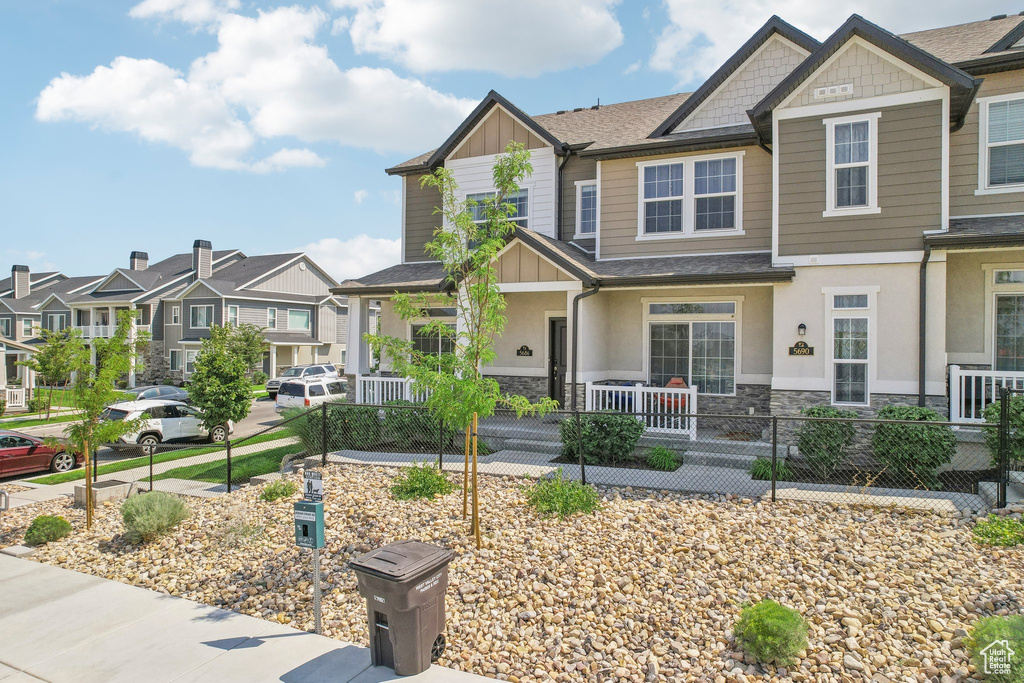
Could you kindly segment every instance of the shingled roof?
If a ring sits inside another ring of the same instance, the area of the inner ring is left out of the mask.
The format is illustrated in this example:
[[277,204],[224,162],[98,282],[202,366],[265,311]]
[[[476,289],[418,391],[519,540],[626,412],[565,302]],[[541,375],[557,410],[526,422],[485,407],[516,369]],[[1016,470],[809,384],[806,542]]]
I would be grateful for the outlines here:
[[1006,52],[1014,52],[1024,54],[1024,50],[1007,50],[1017,40],[1012,40],[1015,34],[1018,41],[1024,34],[1024,14],[1021,14],[902,34],[901,38],[928,52],[943,61],[956,65],[960,63],[993,57]]

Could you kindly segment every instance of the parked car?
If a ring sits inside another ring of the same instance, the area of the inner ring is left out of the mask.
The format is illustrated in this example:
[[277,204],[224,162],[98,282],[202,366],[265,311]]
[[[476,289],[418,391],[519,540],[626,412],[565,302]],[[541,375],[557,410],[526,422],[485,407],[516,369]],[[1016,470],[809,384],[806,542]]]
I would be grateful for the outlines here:
[[61,447],[55,448],[46,445],[40,438],[9,430],[0,430],[0,477],[4,477],[48,469],[53,472],[64,472],[74,469],[83,463],[84,457],[80,454],[75,454]]
[[325,377],[314,377],[312,378],[291,380],[282,383],[275,399],[275,410],[281,412],[290,408],[310,407],[329,402],[343,401],[347,390],[346,382],[337,378]]
[[191,403],[187,390],[175,386],[165,385],[152,385],[129,389],[122,392],[133,396],[135,400],[141,400],[158,399],[179,401],[185,403]]
[[275,400],[280,386],[284,381],[314,377],[338,377],[338,372],[334,365],[330,364],[313,364],[311,365],[300,365],[291,367],[279,376],[268,380],[265,386],[271,400]]
[[[122,436],[118,443],[111,445],[116,449],[124,449],[135,445],[152,446],[162,443],[193,442],[200,441],[219,442],[225,440],[224,426],[218,425],[209,430],[203,427],[201,413],[195,408],[178,401],[156,400],[143,400],[118,403],[110,406],[105,410],[102,417],[106,420],[144,420],[141,428],[135,432]],[[233,423],[228,424],[228,435],[233,431]]]

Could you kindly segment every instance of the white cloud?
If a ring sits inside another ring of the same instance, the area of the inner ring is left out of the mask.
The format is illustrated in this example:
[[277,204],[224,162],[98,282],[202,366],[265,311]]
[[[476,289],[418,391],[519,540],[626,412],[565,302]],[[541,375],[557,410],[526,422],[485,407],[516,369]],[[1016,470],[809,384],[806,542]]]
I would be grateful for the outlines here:
[[377,54],[394,60],[416,73],[456,70],[490,71],[507,76],[535,76],[543,72],[593,64],[623,43],[623,32],[613,11],[619,0],[474,0],[332,0],[336,7],[354,10],[349,30],[356,52]]
[[400,190],[381,190],[380,193],[381,198],[390,203],[400,206],[402,201],[402,194]]
[[[218,49],[195,60],[186,74],[155,60],[121,57],[83,77],[65,73],[53,79],[40,95],[35,116],[42,121],[76,120],[110,131],[134,132],[147,141],[165,143],[186,151],[193,164],[204,167],[265,172],[296,166],[322,166],[326,161],[309,149],[283,148],[258,161],[251,158],[258,141],[293,137],[308,143],[328,142],[380,151],[418,152],[444,138],[476,103],[439,92],[417,80],[400,77],[389,69],[359,67],[343,70],[331,59],[326,48],[314,42],[329,18],[318,8],[284,7],[249,17],[231,13],[220,15],[217,31]],[[172,0],[160,0],[170,8]]]
[[623,75],[630,75],[638,71],[641,67],[641,61],[636,61],[626,67],[623,71]]
[[708,76],[723,63],[774,13],[822,42],[852,14],[856,13],[892,32],[901,33],[977,20],[1006,10],[1002,0],[983,0],[973,3],[964,3],[957,0],[936,0],[928,5],[928,13],[923,15],[919,6],[913,3],[900,3],[889,0],[837,0],[833,3],[816,0],[793,0],[783,3],[776,0],[724,0],[714,3],[703,0],[664,0],[669,22],[657,39],[649,64],[654,69],[676,73],[680,84],[691,84]]
[[241,5],[240,0],[144,0],[129,10],[129,15],[134,18],[155,18],[170,19],[198,25],[213,23],[220,19],[231,10],[238,9]]
[[359,189],[354,192],[354,201],[357,205],[361,205],[367,197],[369,193],[366,189]]
[[347,31],[350,25],[350,20],[346,17],[339,17],[333,21],[331,29],[331,35],[339,35]]
[[357,278],[396,264],[400,262],[400,240],[394,239],[375,238],[365,234],[360,234],[346,240],[335,238],[325,238],[296,249],[306,253],[318,264],[339,281],[352,278]]
[[58,271],[59,269],[53,262],[46,258],[47,254],[45,252],[34,250],[20,250],[7,248],[5,252],[12,262],[19,264],[29,265],[31,270],[35,272],[41,272]]

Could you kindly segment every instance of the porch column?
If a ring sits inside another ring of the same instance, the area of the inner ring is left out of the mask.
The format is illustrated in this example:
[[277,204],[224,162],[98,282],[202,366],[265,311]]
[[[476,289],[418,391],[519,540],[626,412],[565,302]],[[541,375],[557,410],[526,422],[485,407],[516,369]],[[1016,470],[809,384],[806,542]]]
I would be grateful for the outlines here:
[[291,365],[294,366],[298,365],[298,346],[292,346],[292,354]]
[[277,347],[272,345],[269,349],[269,374],[268,372],[270,378],[275,378],[277,371],[276,355],[277,357]]
[[4,389],[7,385],[7,372],[6,351],[6,347],[4,344],[0,344],[0,390]]
[[108,306],[108,316],[107,333],[105,336],[108,338],[112,336],[113,329],[116,324],[116,317],[115,310],[113,306]]
[[370,372],[370,349],[363,337],[369,330],[369,299],[364,297],[350,296],[348,311],[349,318],[347,344],[346,373],[353,375],[364,375]]
[[137,328],[137,320],[135,316],[136,307],[133,304],[130,309],[132,316],[129,334],[130,367],[128,375],[128,388],[135,388],[136,384],[136,350]]

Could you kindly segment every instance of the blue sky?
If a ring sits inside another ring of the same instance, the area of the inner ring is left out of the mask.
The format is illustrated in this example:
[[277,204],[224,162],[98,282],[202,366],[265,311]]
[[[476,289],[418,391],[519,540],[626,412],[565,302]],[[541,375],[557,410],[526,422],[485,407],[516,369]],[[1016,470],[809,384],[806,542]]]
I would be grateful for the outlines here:
[[383,168],[437,146],[475,102],[493,87],[531,114],[654,96],[693,89],[774,12],[822,40],[854,11],[898,33],[973,20],[1016,9],[996,2],[931,2],[926,20],[917,8],[880,1],[820,3],[807,0],[708,3],[685,0],[643,3],[608,0],[327,0],[290,4],[241,0],[0,0],[0,222],[3,226],[0,273],[21,262],[36,270],[56,268],[73,275],[102,273],[126,264],[131,250],[147,250],[153,260],[188,249],[197,237],[253,254],[306,248],[338,277],[354,277],[395,262],[400,231],[399,180],[384,175]]

